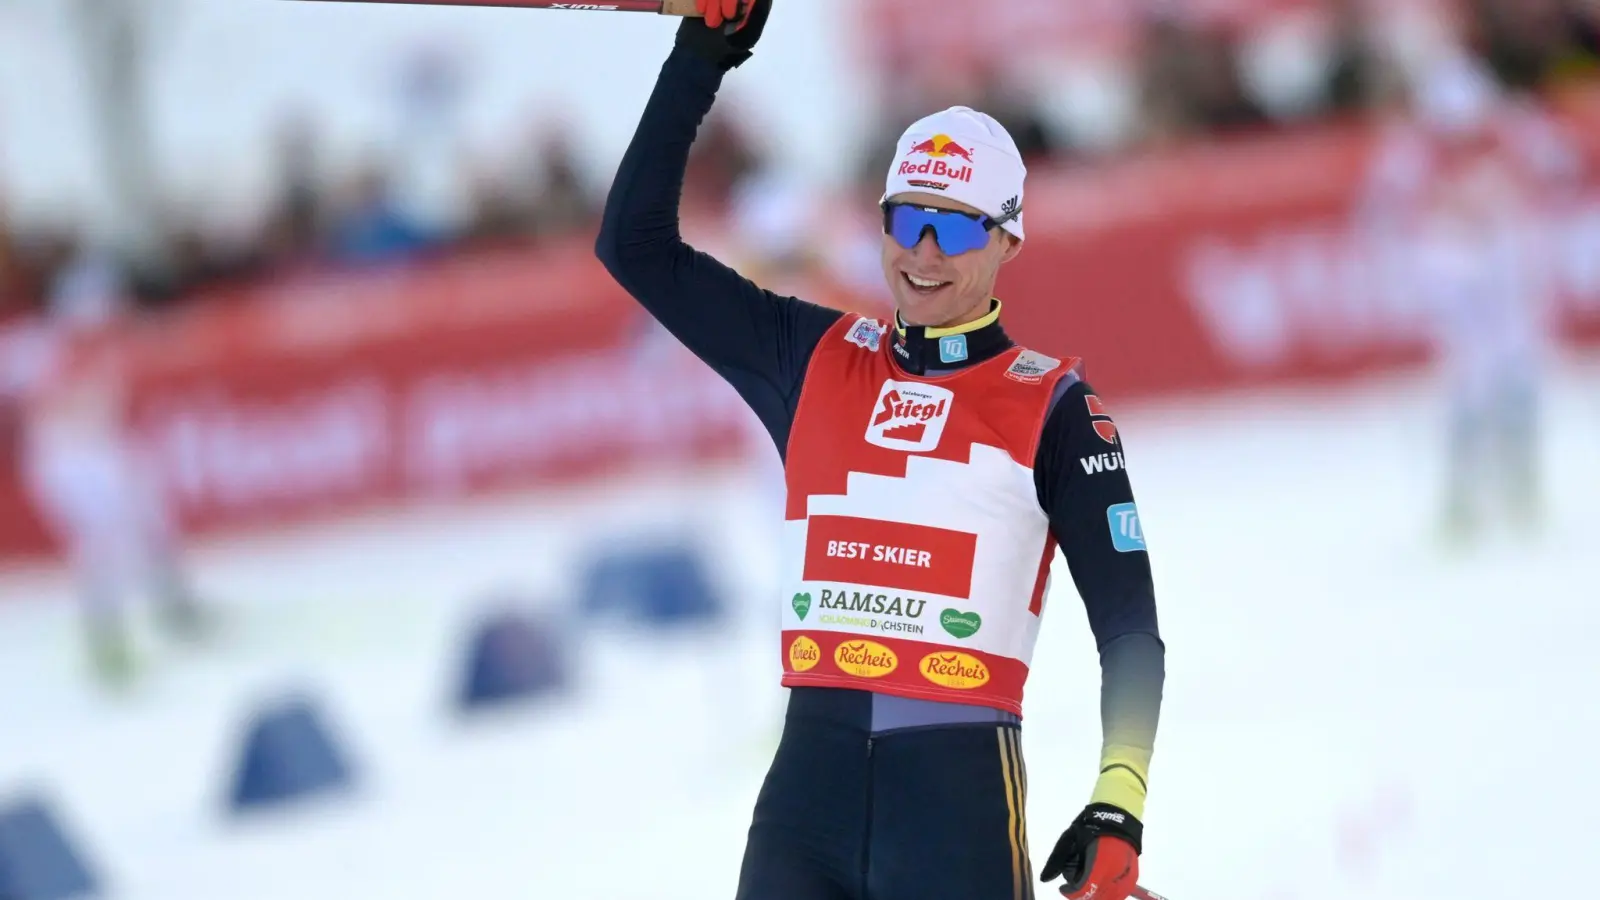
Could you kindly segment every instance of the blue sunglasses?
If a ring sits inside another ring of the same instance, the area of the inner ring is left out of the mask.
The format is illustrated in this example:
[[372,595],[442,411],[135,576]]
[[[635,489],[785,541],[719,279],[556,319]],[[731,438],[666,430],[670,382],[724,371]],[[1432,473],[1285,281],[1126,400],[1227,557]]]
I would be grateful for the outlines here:
[[1018,216],[1020,207],[998,220],[981,214],[886,201],[882,205],[884,216],[884,232],[894,237],[897,243],[908,250],[916,247],[927,230],[931,229],[942,252],[949,257],[959,255],[987,246],[991,230]]

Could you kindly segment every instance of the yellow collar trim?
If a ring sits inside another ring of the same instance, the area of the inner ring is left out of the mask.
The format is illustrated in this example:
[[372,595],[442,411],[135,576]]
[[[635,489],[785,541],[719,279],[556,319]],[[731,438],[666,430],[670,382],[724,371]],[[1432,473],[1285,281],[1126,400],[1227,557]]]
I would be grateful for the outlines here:
[[[960,325],[944,328],[926,328],[925,333],[926,338],[934,338],[976,331],[993,324],[998,321],[1001,310],[1001,301],[997,298],[991,298],[992,307],[989,313],[971,322]],[[905,333],[905,326],[897,311],[895,317],[896,329],[903,337]]]

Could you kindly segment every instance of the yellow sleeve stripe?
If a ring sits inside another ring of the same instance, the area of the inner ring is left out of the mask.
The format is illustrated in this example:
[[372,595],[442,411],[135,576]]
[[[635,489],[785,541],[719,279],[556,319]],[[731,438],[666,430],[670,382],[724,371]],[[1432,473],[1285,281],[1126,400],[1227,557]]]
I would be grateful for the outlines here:
[[1136,818],[1143,819],[1146,792],[1144,785],[1135,774],[1125,768],[1118,766],[1104,771],[1097,781],[1090,802],[1110,804],[1128,812]]
[[1120,745],[1109,745],[1103,748],[1100,775],[1090,802],[1111,804],[1127,811],[1142,820],[1148,784],[1148,766],[1152,754],[1149,749]]

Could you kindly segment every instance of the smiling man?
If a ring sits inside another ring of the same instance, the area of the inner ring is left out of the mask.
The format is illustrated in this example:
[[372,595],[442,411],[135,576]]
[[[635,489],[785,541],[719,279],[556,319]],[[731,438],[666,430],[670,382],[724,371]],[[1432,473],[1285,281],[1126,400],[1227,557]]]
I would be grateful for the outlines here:
[[1064,554],[1097,645],[1101,669],[1102,755],[1088,803],[1057,842],[1040,875],[1068,897],[1124,900],[1137,881],[1146,787],[1165,675],[1151,570],[1116,427],[1075,359],[1058,359],[1014,345],[1002,328],[994,287],[1000,268],[1023,248],[1024,165],[1011,138],[992,117],[958,106],[910,125],[890,161],[883,198],[883,270],[896,302],[895,322],[880,322],[770,293],[681,240],[677,210],[690,148],[726,74],[748,59],[768,20],[771,1],[699,0],[705,18],[684,21],[609,194],[596,252],[617,281],[690,350],[730,382],[762,420],[784,462],[788,496],[782,561],[781,666],[790,693],[784,732],[754,810],[736,896],[742,900],[918,900],[1033,896],[1020,731],[1023,696],[1057,545]]

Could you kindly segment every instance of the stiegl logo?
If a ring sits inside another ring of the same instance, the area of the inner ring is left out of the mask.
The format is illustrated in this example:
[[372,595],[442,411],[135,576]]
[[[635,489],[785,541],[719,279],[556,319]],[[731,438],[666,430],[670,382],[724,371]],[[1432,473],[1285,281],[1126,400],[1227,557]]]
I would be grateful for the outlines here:
[[953,393],[946,388],[921,383],[886,380],[874,405],[865,436],[869,443],[889,449],[916,452],[930,451],[937,447],[953,403]]

